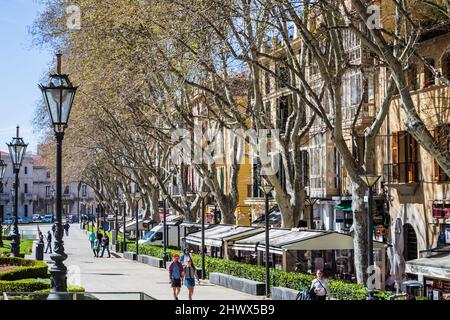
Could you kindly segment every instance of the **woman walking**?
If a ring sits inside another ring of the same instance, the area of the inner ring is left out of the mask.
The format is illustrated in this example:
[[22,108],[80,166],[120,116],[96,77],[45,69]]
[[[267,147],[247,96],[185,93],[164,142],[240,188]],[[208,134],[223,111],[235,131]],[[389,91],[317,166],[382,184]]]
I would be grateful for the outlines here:
[[184,273],[184,285],[187,287],[189,300],[192,300],[194,291],[195,283],[195,279],[197,278],[199,284],[200,284],[200,280],[197,273],[197,270],[194,265],[192,261],[192,259],[186,260],[186,264],[183,270],[184,270],[183,275]]
[[180,258],[180,262],[181,262],[183,266],[186,266],[188,261],[191,260],[192,260],[192,256],[191,256],[189,248],[186,247],[183,251],[183,253]]
[[94,245],[96,237],[94,232],[90,232],[89,237],[89,241],[91,245],[91,249],[95,248],[94,247]]
[[327,280],[323,278],[323,273],[321,270],[317,270],[316,275],[317,277],[313,280],[311,285],[310,290],[311,291],[315,293],[315,300],[326,300],[330,293],[328,286]]

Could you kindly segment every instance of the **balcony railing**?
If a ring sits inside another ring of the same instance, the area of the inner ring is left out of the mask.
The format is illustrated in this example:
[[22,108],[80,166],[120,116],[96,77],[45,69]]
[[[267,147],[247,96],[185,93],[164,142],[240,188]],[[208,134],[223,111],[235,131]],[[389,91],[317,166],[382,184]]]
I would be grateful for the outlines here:
[[34,199],[34,195],[31,193],[23,193],[23,199],[26,201],[33,201]]
[[10,193],[0,193],[0,201],[9,201],[11,197]]
[[62,199],[65,200],[74,200],[74,198],[75,198],[73,194],[69,193],[65,194],[64,192],[62,195]]
[[250,198],[264,198],[264,195],[260,188],[256,185],[247,185],[247,197]]
[[405,162],[403,163],[385,164],[384,169],[385,181],[390,184],[402,184],[419,183],[421,178],[420,175],[420,167],[419,162]]

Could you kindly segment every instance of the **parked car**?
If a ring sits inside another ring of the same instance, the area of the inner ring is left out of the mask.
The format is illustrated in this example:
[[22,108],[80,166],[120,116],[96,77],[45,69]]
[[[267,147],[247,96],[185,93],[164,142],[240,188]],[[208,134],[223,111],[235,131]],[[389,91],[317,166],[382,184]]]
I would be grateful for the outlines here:
[[43,219],[41,220],[45,223],[52,223],[54,222],[54,218],[53,215],[45,215]]
[[13,219],[9,217],[10,218],[6,218],[3,222],[3,224],[8,225],[14,224],[13,223]]
[[19,224],[20,224],[24,223],[24,219],[22,217],[18,217],[18,220],[17,220]]
[[33,219],[32,217],[33,221],[34,222],[39,222],[41,220],[41,216],[38,214],[33,214]]

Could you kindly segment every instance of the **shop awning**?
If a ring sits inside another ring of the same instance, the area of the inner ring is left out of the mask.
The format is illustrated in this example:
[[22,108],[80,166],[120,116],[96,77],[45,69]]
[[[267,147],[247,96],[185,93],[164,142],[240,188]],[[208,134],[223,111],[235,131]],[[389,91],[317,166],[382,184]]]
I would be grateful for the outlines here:
[[335,206],[335,210],[340,211],[352,211],[352,206],[350,201],[349,203],[343,202],[345,203],[341,203]]
[[[290,230],[284,229],[271,229],[272,237],[269,238],[270,252],[277,254],[281,254],[285,251],[292,250],[335,250],[354,249],[353,242],[353,237],[347,234],[341,233],[334,231],[310,230],[302,230],[294,229]],[[233,248],[237,250],[248,250],[252,247],[250,242],[251,238],[247,238],[236,242]],[[259,240],[259,241],[256,247],[258,251],[265,251],[265,238],[260,235],[262,238],[251,237],[255,240]],[[374,241],[374,248],[384,248],[384,243]]]
[[[264,231],[263,229],[251,227],[247,227],[232,225],[217,225],[213,227],[205,230],[205,245],[209,246],[220,247],[227,241],[231,241],[254,235],[254,234],[259,233]],[[185,242],[196,245],[201,245],[201,231],[188,235]]]
[[445,252],[443,253],[439,253],[430,257],[422,258],[411,260],[406,262],[406,267],[405,272],[410,274],[421,275],[434,278],[450,279],[450,252]]
[[[233,248],[234,250],[247,251],[253,251],[251,252],[257,251],[257,246],[262,242],[266,243],[265,242],[265,232],[264,232],[239,240],[234,243]],[[270,243],[275,239],[278,237],[285,235],[285,234],[287,230],[281,229],[270,229],[269,232],[269,243]]]

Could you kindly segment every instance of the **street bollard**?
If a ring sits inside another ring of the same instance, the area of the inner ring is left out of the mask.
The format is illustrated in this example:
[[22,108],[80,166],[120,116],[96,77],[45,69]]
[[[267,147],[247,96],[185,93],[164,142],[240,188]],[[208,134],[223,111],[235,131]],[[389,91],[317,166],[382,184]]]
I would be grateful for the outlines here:
[[44,242],[40,241],[38,242],[37,243],[35,249],[35,256],[36,260],[44,261]]

